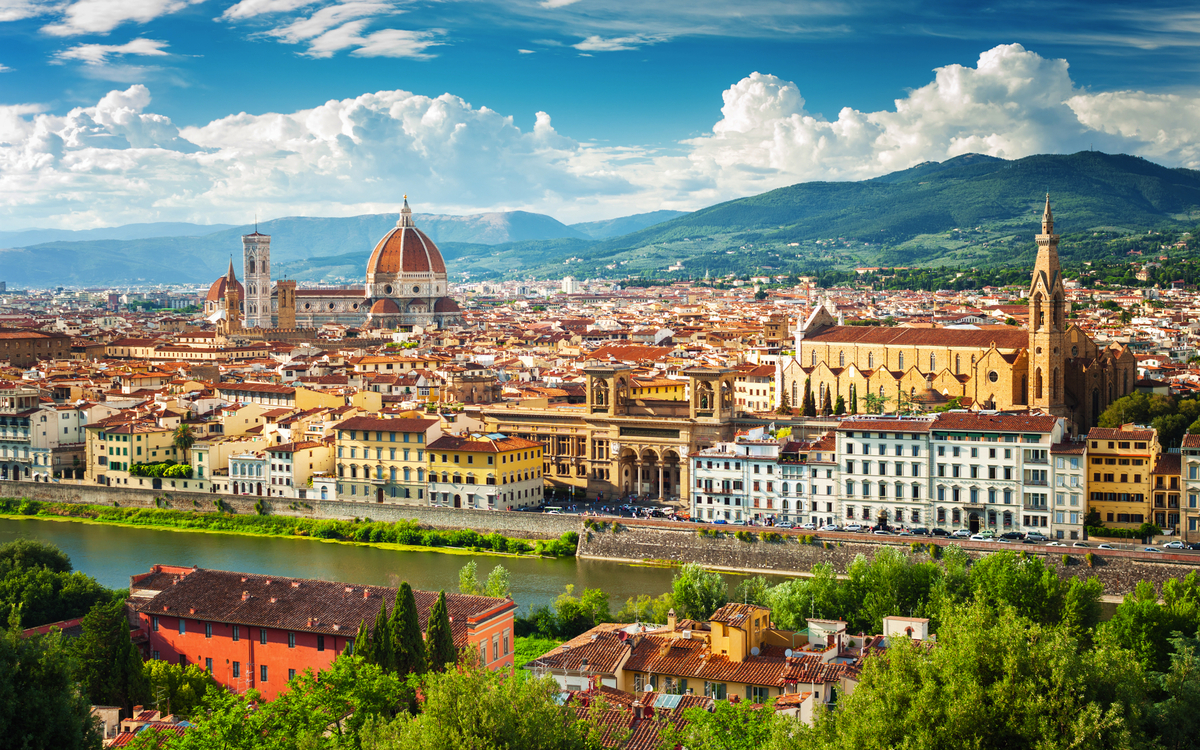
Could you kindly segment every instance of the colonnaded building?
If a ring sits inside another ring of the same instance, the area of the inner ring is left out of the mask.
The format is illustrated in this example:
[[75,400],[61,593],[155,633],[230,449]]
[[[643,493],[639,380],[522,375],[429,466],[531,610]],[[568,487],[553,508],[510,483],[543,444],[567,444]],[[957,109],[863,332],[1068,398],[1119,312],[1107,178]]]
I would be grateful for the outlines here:
[[[433,241],[414,225],[406,195],[397,225],[376,243],[367,262],[365,287],[340,289],[298,288],[295,281],[272,282],[270,262],[270,236],[257,232],[243,236],[243,283],[236,279],[231,261],[229,271],[210,286],[205,302],[205,316],[232,332],[241,327],[265,329],[315,328],[328,323],[380,329],[402,329],[414,326],[439,327],[461,322],[461,309],[448,294],[447,272],[443,258]],[[240,315],[241,321],[230,320],[239,316],[226,311],[232,305]]]
[[782,391],[794,406],[800,406],[805,380],[809,380],[819,409],[828,390],[833,401],[841,395],[848,407],[855,396],[861,414],[867,393],[887,399],[886,412],[908,403],[928,406],[958,398],[964,408],[1004,411],[1043,410],[1050,415],[1069,418],[1079,430],[1086,430],[1113,401],[1132,392],[1136,378],[1136,359],[1126,346],[1113,345],[1102,349],[1079,327],[1067,323],[1065,295],[1050,204],[1047,197],[1029,297],[1029,329],[861,327],[841,325],[829,307],[820,304],[797,329],[794,357],[781,366]]

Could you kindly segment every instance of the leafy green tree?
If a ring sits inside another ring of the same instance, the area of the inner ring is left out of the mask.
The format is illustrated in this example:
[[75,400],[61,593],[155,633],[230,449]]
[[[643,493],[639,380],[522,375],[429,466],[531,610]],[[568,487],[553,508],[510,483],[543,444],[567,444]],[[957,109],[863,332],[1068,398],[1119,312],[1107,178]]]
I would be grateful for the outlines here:
[[768,593],[771,585],[764,576],[752,576],[742,580],[735,589],[732,601],[760,606],[768,607]]
[[445,591],[440,591],[438,597],[428,616],[426,641],[427,661],[430,670],[441,672],[445,670],[448,665],[456,664],[458,652],[454,644],[445,595]]
[[353,642],[353,653],[369,663],[374,663],[372,652],[370,633],[365,620],[361,620]]
[[7,629],[0,632],[0,736],[5,746],[24,749],[99,750],[102,739],[91,716],[88,698],[79,689],[73,674],[71,656],[60,631],[44,636],[22,637],[18,611],[13,611],[9,616]]
[[427,667],[425,644],[420,628],[415,596],[409,583],[404,581],[399,589],[390,627],[394,646],[395,669],[399,674],[424,673]]
[[791,414],[791,408],[789,397],[785,388],[781,394],[779,406],[776,410],[778,414],[787,415]]
[[820,619],[837,619],[849,615],[852,610],[844,608],[840,594],[840,585],[836,571],[830,563],[823,562],[814,565],[808,578],[793,578],[770,588],[767,594],[768,605],[772,611],[772,620],[778,627],[788,630],[799,630],[807,626],[807,618],[814,617]]
[[487,596],[497,598],[509,598],[511,593],[511,578],[509,572],[501,565],[496,565],[489,573],[484,584],[482,593]]
[[144,678],[147,684],[147,702],[165,714],[174,714],[189,718],[204,698],[210,688],[221,688],[210,674],[194,664],[180,665],[161,660],[146,661],[143,667]]
[[1134,393],[1115,400],[1100,416],[1097,425],[1106,428],[1117,428],[1124,424],[1131,423],[1145,424],[1150,418],[1150,397],[1143,393]]
[[839,394],[834,405],[834,415],[844,415],[846,412],[846,405],[843,396]]
[[660,624],[667,623],[669,613],[674,607],[673,593],[667,592],[656,598],[643,594],[635,598],[628,598],[625,604],[613,617],[613,621],[623,623],[635,622],[639,621]]
[[785,729],[788,722],[773,709],[773,699],[761,706],[748,699],[735,702],[724,700],[715,701],[711,712],[701,707],[691,707],[684,712],[685,721],[678,725],[668,724],[660,732],[661,742],[659,747],[670,748],[684,747],[690,750],[758,750],[785,739],[781,730]]
[[579,597],[574,597],[574,585],[567,584],[564,593],[557,597],[554,603],[557,623],[556,628],[560,637],[571,638],[585,632],[599,623],[611,620],[608,595],[603,590],[586,588]]
[[1157,742],[1156,746],[1167,750],[1188,750],[1196,747],[1196,739],[1200,734],[1200,656],[1196,655],[1200,647],[1200,641],[1195,638],[1176,637],[1171,639],[1172,651],[1170,666],[1166,673],[1151,673],[1150,678],[1152,683],[1165,697],[1149,706],[1148,721]]
[[599,750],[600,732],[586,721],[578,718],[573,707],[558,704],[559,687],[553,678],[527,679],[508,672],[488,670],[484,668],[460,668],[426,675],[420,683],[421,711],[413,716],[401,715],[389,722],[375,720],[362,733],[362,750],[506,750],[519,748],[533,750]]
[[43,568],[55,573],[69,573],[74,569],[68,555],[54,545],[38,540],[21,538],[0,546],[0,576],[4,576],[14,570]]
[[680,616],[696,620],[707,620],[714,612],[728,601],[728,586],[725,580],[719,573],[705,570],[699,565],[694,563],[688,563],[680,567],[673,578],[672,591],[677,611],[681,609]]
[[149,696],[141,657],[130,636],[130,628],[123,601],[115,601],[97,604],[82,620],[82,633],[72,646],[78,663],[78,679],[93,704],[119,706],[130,712],[133,705],[146,702]]
[[470,560],[459,572],[459,592],[463,594],[474,595],[481,593],[482,587],[477,576],[477,566],[475,560]]
[[867,660],[854,693],[841,697],[837,711],[819,712],[812,732],[799,729],[797,747],[866,750],[902,747],[954,750],[965,747],[981,750],[1017,748],[1130,748],[1138,746],[1139,708],[1145,693],[1145,677],[1135,663],[1126,667],[1126,651],[1084,648],[1066,627],[1037,625],[1002,607],[996,610],[979,601],[947,612],[934,649],[894,639],[886,651]]

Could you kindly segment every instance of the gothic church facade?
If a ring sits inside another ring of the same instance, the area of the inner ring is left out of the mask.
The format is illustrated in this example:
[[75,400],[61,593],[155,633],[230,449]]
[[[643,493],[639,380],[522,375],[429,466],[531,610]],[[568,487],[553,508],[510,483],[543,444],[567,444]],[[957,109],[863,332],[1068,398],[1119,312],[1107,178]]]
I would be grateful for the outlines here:
[[1050,204],[1047,198],[1029,296],[1029,327],[1005,329],[866,327],[840,325],[829,307],[819,304],[797,330],[794,357],[779,368],[780,387],[792,406],[800,406],[805,380],[809,381],[819,410],[828,391],[832,403],[841,395],[848,411],[855,397],[859,414],[865,411],[867,393],[886,400],[885,412],[931,407],[957,399],[963,407],[976,410],[1025,411],[1034,409],[1070,419],[1079,430],[1087,430],[1111,402],[1132,392],[1136,378],[1136,360],[1127,347],[1115,345],[1102,349],[1076,325],[1067,323],[1064,289]]

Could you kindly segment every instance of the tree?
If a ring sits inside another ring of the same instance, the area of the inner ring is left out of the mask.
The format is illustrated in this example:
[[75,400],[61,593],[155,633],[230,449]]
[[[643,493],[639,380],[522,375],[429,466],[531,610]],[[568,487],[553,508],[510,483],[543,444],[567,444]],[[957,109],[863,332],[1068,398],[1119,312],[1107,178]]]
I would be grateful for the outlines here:
[[673,579],[672,591],[677,610],[682,610],[680,616],[696,620],[707,620],[714,612],[728,601],[728,587],[726,581],[719,573],[704,570],[699,564],[687,563],[680,567]]
[[372,648],[370,634],[365,619],[361,620],[353,642],[353,653],[368,662],[373,663]]
[[424,640],[422,636],[414,593],[408,582],[404,581],[399,589],[390,627],[393,641],[395,668],[399,674],[415,673],[420,675],[426,671],[427,665]]
[[1200,658],[1197,653],[1200,642],[1194,638],[1175,637],[1171,639],[1172,652],[1169,670],[1165,673],[1152,673],[1151,680],[1157,689],[1166,695],[1165,699],[1150,705],[1148,720],[1157,736],[1158,746],[1167,750],[1183,750],[1195,747],[1195,738],[1200,735]]
[[560,687],[553,678],[525,679],[508,672],[466,667],[426,675],[420,684],[421,707],[415,716],[401,715],[391,722],[375,720],[365,728],[362,737],[362,750],[507,750],[511,748],[529,748],[533,750],[600,750],[599,730],[577,717],[573,706],[559,704]]
[[459,592],[463,594],[471,595],[480,594],[482,587],[478,579],[476,562],[472,559],[459,571]]
[[186,456],[187,451],[191,449],[195,441],[195,437],[190,426],[180,423],[172,433],[172,444],[174,448],[178,450],[181,456]]
[[143,674],[147,684],[147,701],[162,713],[190,717],[195,709],[199,706],[210,688],[221,688],[210,674],[195,664],[180,665],[157,659],[144,662]]
[[815,400],[812,392],[810,378],[805,378],[804,393],[803,416],[812,417],[816,417],[816,409]]
[[377,615],[371,638],[371,652],[372,662],[377,665],[386,672],[395,671],[395,656],[393,650],[393,642],[389,628],[388,614],[386,606],[386,596],[381,601],[380,609]]
[[116,600],[96,604],[82,620],[82,633],[72,646],[78,665],[77,676],[92,704],[119,706],[130,713],[134,704],[143,703],[150,697],[140,654],[132,642],[124,601]]
[[882,414],[890,400],[887,396],[879,395],[869,392],[864,396],[865,404],[865,410],[867,414]]
[[789,397],[786,389],[783,389],[781,395],[779,406],[776,411],[780,414],[787,415],[791,415],[791,407]]
[[488,575],[483,588],[483,593],[487,596],[497,598],[509,598],[511,591],[511,581],[509,573],[502,565],[496,565]]
[[99,750],[102,739],[90,714],[89,700],[79,689],[72,673],[72,658],[59,630],[44,636],[22,637],[19,613],[14,610],[9,617],[7,630],[0,632],[0,736],[8,738],[3,742],[11,747],[74,750]]
[[430,670],[437,671],[444,671],[448,665],[454,665],[457,661],[457,650],[454,645],[444,590],[440,591],[437,599],[428,616],[426,643],[427,662]]
[[773,709],[774,700],[768,700],[761,706],[747,699],[734,702],[726,700],[715,700],[711,712],[702,707],[691,707],[684,712],[685,722],[679,722],[682,728],[674,724],[664,727],[661,733],[663,747],[683,747],[689,750],[756,750],[787,739],[781,730],[786,729],[787,720]]
[[831,394],[830,389],[826,389],[825,392],[821,412],[822,416],[829,416],[833,410],[833,406],[831,400]]
[[55,545],[37,540],[21,538],[7,543],[0,547],[0,575],[6,575],[11,571],[38,568],[43,568],[55,573],[70,573],[73,568],[70,558]]
[[851,383],[850,388],[850,401],[849,414],[855,415],[859,413],[858,397],[857,392],[856,384]]
[[827,749],[881,750],[895,747],[1004,749],[1009,748],[1105,747],[1128,748],[1135,745],[1140,725],[1138,707],[1144,696],[1145,678],[1137,664],[1126,664],[1123,650],[1084,648],[1066,627],[1034,624],[1006,608],[995,610],[981,602],[948,610],[933,649],[894,638],[887,651],[866,661],[855,691],[839,700],[838,711],[819,712],[810,737],[806,730],[797,746]]
[[771,585],[764,576],[752,576],[742,580],[735,589],[732,601],[766,607],[768,606],[768,593]]
[[834,415],[844,415],[846,412],[846,405],[843,396],[839,394],[836,400],[834,407]]
[[573,595],[574,585],[568,584],[564,592],[556,598],[554,605],[557,621],[557,630],[560,637],[571,638],[587,631],[598,623],[611,620],[608,595],[600,589],[585,588],[579,598]]

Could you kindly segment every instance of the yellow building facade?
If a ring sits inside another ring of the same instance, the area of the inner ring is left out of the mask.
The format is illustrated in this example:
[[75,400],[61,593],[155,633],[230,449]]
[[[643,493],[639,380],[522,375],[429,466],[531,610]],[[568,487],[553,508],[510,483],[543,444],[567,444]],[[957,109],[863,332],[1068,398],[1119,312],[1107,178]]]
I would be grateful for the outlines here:
[[1089,503],[1088,510],[1098,513],[1102,522],[1108,527],[1135,529],[1143,523],[1153,521],[1152,494],[1152,473],[1162,452],[1155,430],[1126,425],[1120,428],[1094,428],[1087,434],[1087,484]]
[[337,424],[335,443],[338,499],[405,504],[426,504],[427,445],[440,437],[440,422],[434,419],[390,419],[368,416],[356,416]]
[[540,505],[543,498],[543,445],[529,440],[498,434],[467,437],[444,435],[429,445],[428,453],[430,504],[445,507],[464,507],[493,510],[509,510]]

